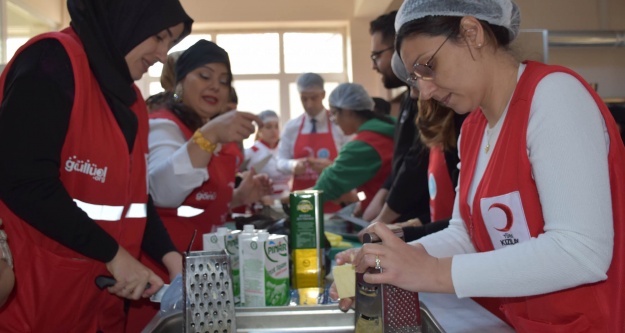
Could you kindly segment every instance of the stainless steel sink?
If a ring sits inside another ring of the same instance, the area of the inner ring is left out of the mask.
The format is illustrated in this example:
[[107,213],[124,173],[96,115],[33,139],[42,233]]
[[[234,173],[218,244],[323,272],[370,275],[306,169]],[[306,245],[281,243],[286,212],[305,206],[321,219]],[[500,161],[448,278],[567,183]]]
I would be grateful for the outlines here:
[[[237,332],[258,333],[283,333],[290,332],[307,333],[318,332],[337,333],[354,331],[354,311],[343,313],[335,303],[330,305],[296,306],[254,308],[236,308],[236,317]],[[181,311],[167,315],[155,317],[143,331],[143,333],[183,333],[183,319]],[[422,333],[444,333],[444,331],[422,302],[421,305]]]

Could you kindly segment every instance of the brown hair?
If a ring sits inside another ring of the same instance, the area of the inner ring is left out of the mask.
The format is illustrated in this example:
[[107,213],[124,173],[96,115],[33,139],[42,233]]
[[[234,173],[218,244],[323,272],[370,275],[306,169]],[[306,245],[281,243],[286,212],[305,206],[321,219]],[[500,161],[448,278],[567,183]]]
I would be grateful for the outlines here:
[[433,100],[418,100],[418,110],[416,118],[416,125],[419,130],[421,140],[427,147],[440,146],[445,150],[456,148],[457,144],[457,131],[454,119],[454,110],[443,106]]

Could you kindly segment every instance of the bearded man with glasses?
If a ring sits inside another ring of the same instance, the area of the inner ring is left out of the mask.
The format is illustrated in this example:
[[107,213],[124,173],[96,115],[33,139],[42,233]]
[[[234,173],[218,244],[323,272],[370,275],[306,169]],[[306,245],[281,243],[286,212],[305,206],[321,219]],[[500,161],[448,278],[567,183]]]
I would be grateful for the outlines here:
[[391,110],[391,115],[397,115],[397,121],[395,129],[392,168],[391,174],[363,214],[363,219],[370,221],[388,223],[411,220],[418,225],[430,222],[429,199],[427,179],[428,160],[429,156],[428,151],[419,138],[419,134],[415,122],[417,111],[416,99],[411,99],[410,90],[404,82],[394,74],[391,64],[394,48],[395,33],[394,24],[397,11],[382,15],[370,22],[372,68],[380,74],[385,88],[390,89],[402,87],[408,88],[401,96],[401,100],[398,113]]

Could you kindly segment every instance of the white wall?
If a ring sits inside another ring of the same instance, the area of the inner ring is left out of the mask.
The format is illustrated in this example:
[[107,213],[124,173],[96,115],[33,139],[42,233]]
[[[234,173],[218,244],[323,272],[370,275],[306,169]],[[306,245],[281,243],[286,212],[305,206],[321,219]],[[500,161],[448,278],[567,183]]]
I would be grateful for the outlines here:
[[[348,64],[352,65],[350,71],[353,81],[363,84],[371,94],[380,96],[389,93],[383,88],[378,74],[371,69],[368,23],[378,15],[372,12],[379,11],[380,1],[390,4],[385,11],[399,8],[402,0],[243,0],[181,0],[182,4],[195,21],[194,29],[226,27],[275,26],[295,25],[304,26],[317,26],[325,24],[341,25],[347,28],[350,45]],[[625,31],[625,0],[515,0],[521,9],[523,29],[574,30],[610,30]],[[625,97],[625,48],[589,48],[581,49],[549,48],[549,62],[570,67],[584,75],[588,80],[599,84],[599,93],[604,97]],[[64,27],[68,22],[65,0],[11,0]]]

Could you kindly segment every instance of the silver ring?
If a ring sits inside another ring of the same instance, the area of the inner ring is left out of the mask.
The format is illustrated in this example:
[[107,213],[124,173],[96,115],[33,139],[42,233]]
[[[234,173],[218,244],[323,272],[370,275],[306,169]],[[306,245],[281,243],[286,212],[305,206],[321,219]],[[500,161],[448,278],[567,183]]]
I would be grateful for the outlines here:
[[381,270],[381,265],[380,267],[381,262],[379,256],[376,255],[375,260],[376,266],[375,264],[375,269],[380,270]]

